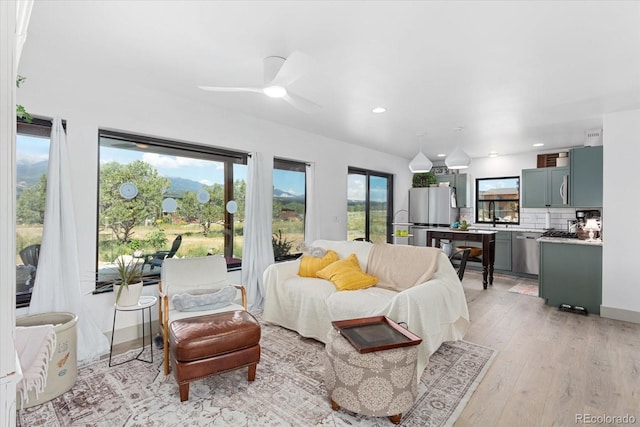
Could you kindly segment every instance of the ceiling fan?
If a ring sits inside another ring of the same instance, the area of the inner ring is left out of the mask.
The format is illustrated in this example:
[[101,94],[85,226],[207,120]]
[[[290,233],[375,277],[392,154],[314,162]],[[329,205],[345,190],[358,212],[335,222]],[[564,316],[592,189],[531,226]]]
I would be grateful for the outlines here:
[[321,108],[321,106],[307,99],[293,93],[287,87],[311,70],[313,63],[313,58],[306,54],[299,51],[295,51],[287,58],[272,56],[268,57],[263,60],[264,66],[264,85],[259,87],[223,87],[199,86],[200,89],[215,92],[250,92],[261,93],[272,98],[280,98],[300,110],[308,113],[316,111]]

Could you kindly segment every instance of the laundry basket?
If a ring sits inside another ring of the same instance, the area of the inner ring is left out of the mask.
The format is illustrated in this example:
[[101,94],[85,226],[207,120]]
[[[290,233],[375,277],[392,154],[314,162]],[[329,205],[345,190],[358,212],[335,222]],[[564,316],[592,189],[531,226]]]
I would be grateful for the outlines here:
[[[56,349],[49,364],[46,386],[44,392],[39,394],[37,400],[34,391],[30,391],[28,395],[28,403],[22,408],[27,408],[41,404],[61,395],[73,387],[77,378],[77,324],[78,318],[75,314],[67,312],[52,312],[25,316],[16,319],[16,326],[33,326],[49,324],[53,324],[56,335]],[[17,399],[17,408],[21,410],[21,401]]]

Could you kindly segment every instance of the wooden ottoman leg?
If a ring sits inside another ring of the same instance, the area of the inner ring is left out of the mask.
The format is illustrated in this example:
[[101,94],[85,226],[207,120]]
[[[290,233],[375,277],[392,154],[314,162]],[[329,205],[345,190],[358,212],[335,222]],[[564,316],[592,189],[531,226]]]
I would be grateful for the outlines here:
[[335,411],[336,411],[340,409],[340,405],[339,405],[332,399],[330,400],[331,406],[331,408]]
[[255,379],[256,373],[257,363],[253,363],[255,364],[249,365],[248,370],[248,381],[254,381]]
[[189,383],[184,383],[186,384],[180,384],[179,387],[180,401],[182,402],[188,400],[189,396]]
[[399,424],[401,420],[402,414],[397,414],[388,417],[393,424]]

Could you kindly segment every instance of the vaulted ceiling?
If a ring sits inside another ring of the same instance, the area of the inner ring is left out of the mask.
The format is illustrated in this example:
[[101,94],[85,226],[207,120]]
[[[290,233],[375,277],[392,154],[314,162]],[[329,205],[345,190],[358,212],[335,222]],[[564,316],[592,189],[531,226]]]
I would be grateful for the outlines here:
[[[411,159],[418,150],[420,139],[426,156],[436,161],[438,153],[450,153],[458,144],[473,157],[484,157],[491,151],[507,154],[539,150],[531,144],[544,143],[544,150],[583,144],[586,129],[601,127],[603,114],[640,107],[640,2],[630,1],[492,1],[255,1],[35,1],[24,53],[72,68],[77,87],[89,90],[98,82],[127,85],[133,84],[242,113]],[[290,90],[323,106],[315,113],[305,113],[284,102],[256,93],[216,93],[201,91],[198,86],[260,86],[263,82],[263,58],[270,56],[288,57],[294,51],[302,51],[315,59],[311,71],[293,83]],[[387,112],[373,115],[372,108],[384,106]]]

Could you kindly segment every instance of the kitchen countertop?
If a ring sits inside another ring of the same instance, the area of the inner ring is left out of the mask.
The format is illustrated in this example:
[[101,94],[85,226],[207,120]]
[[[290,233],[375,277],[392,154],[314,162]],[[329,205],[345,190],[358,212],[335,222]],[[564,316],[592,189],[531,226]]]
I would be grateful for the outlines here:
[[434,231],[446,232],[461,233],[487,234],[494,234],[499,230],[479,229],[472,229],[470,228],[466,230],[455,229],[446,227],[427,227],[427,230]]
[[515,226],[509,226],[509,227],[502,225],[503,226],[497,225],[495,228],[490,225],[470,225],[469,228],[472,229],[487,230],[500,231],[523,232],[537,232],[542,233],[547,230],[540,229],[530,228]]
[[582,245],[603,246],[602,240],[593,240],[595,241],[582,240],[574,238],[569,238],[547,237],[542,237],[537,239],[538,242],[569,244]]

